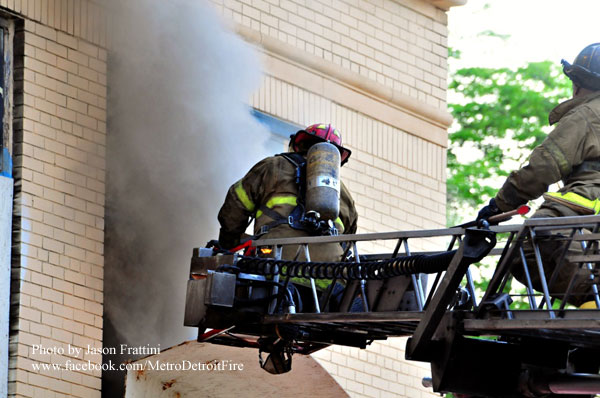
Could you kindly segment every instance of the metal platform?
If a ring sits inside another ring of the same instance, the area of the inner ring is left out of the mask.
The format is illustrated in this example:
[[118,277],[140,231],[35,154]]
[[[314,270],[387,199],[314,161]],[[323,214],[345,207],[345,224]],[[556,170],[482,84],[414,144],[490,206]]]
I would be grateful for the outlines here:
[[[496,226],[490,230],[453,228],[449,229],[265,240],[253,241],[255,247],[272,249],[276,259],[280,259],[283,246],[292,245],[298,248],[296,258],[310,264],[310,245],[316,243],[341,243],[346,249],[346,258],[358,275],[365,275],[368,268],[391,259],[419,255],[430,256],[451,253],[450,260],[441,271],[425,276],[417,273],[380,278],[383,266],[371,273],[372,278],[347,278],[337,312],[320,312],[331,307],[331,295],[319,291],[311,278],[310,298],[313,310],[309,313],[294,313],[285,309],[291,299],[284,297],[291,280],[282,269],[291,267],[290,263],[281,262],[261,266],[263,273],[249,274],[232,265],[244,257],[232,256],[215,261],[212,268],[195,256],[191,270],[192,284],[201,285],[209,273],[237,274],[235,297],[230,294],[231,305],[208,300],[198,290],[188,289],[186,325],[200,327],[199,340],[228,345],[251,347],[273,353],[287,340],[290,353],[309,353],[331,344],[365,347],[373,341],[396,336],[412,336],[407,345],[407,359],[431,362],[434,391],[449,391],[493,397],[519,397],[526,393],[600,392],[600,381],[593,376],[576,377],[574,372],[597,373],[600,363],[600,310],[579,309],[571,303],[587,301],[600,305],[598,292],[600,252],[600,215],[526,220],[522,225]],[[395,249],[390,254],[363,254],[358,253],[361,242],[393,241]],[[243,289],[261,293],[264,303],[243,306],[239,293]],[[493,270],[493,276],[487,281],[474,272],[482,256]],[[548,381],[558,375],[567,377],[564,385],[548,390]],[[555,284],[569,267],[573,269],[564,288],[556,289]],[[362,304],[358,312],[350,312],[358,300]],[[515,273],[520,273],[523,285],[514,278]],[[204,334],[204,328],[216,329]],[[504,371],[505,376],[492,378]],[[554,255],[548,258],[548,247]],[[436,245],[435,250],[422,250]],[[198,317],[199,306],[204,312]]]

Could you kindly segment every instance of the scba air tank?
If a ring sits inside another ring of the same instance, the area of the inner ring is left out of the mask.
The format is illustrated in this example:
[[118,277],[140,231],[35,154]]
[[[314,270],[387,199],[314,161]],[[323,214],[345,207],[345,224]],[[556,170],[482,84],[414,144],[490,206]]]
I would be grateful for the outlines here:
[[315,211],[319,213],[321,220],[334,220],[339,216],[341,182],[339,177],[340,171],[340,151],[331,143],[324,142],[313,145],[309,150],[307,155],[306,196],[306,212]]

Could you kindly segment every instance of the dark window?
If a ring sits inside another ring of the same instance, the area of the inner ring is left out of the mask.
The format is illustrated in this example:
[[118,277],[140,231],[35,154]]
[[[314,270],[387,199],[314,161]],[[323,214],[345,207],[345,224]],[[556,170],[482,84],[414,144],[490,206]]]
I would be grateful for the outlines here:
[[0,175],[12,177],[12,104],[13,100],[12,96],[13,76],[12,72],[13,66],[13,62],[12,39],[14,30],[12,21],[0,18],[0,53],[2,56],[0,62],[0,112],[2,131],[0,173]]

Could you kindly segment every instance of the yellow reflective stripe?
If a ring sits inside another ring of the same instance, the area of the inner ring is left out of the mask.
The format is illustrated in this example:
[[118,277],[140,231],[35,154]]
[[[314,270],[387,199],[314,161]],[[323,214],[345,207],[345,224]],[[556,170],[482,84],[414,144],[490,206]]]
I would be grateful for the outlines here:
[[[265,206],[270,209],[277,205],[289,205],[296,206],[297,204],[297,197],[293,196],[275,196],[270,199],[267,202]],[[257,219],[264,214],[261,210],[258,210],[256,216]]]
[[341,219],[339,218],[341,217],[339,217],[335,219],[334,223],[340,226],[340,227],[342,227],[337,229],[341,231],[345,230],[345,227]]
[[592,214],[600,214],[600,199],[591,200],[584,197],[578,194],[571,192],[562,193],[558,192],[549,192],[544,194],[544,197],[551,200],[555,200],[559,201],[568,202],[584,208],[589,209]]
[[249,197],[247,193],[243,187],[241,181],[238,181],[235,185],[235,186],[234,190],[238,198],[246,209],[247,210],[251,212],[253,212],[255,208],[255,205]]
[[266,203],[266,207],[271,208],[272,208],[277,205],[282,205],[284,204],[297,206],[297,197],[293,196],[274,196]]

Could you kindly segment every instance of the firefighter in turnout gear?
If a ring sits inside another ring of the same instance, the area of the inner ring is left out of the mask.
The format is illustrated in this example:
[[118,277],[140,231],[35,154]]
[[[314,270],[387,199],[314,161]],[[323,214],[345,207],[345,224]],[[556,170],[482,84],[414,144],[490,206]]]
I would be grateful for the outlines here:
[[[327,228],[314,229],[306,220],[306,159],[308,151],[316,144],[327,142],[333,145],[339,152],[339,162],[344,165],[352,152],[342,146],[341,133],[329,124],[314,124],[290,137],[289,152],[266,158],[258,163],[240,180],[231,186],[218,216],[221,227],[219,237],[219,244],[226,249],[230,249],[238,245],[249,223],[254,219],[254,233],[259,239],[298,237],[328,234],[355,234],[357,227],[357,214],[354,203],[349,191],[341,181],[337,186],[339,201],[339,215],[331,220],[321,220],[320,225]],[[340,262],[344,251],[338,243],[309,245],[310,260],[318,262]],[[285,246],[282,253],[282,259],[293,259],[298,248],[293,246]],[[317,280],[317,286],[322,289],[329,283],[325,280]],[[302,255],[299,260],[305,260]]]
[[[495,197],[491,199],[489,204],[480,210],[478,219],[486,219],[492,215],[511,210],[543,195],[545,200],[533,217],[554,217],[599,214],[600,182],[600,42],[585,47],[572,64],[562,59],[564,73],[571,79],[573,87],[573,97],[554,108],[549,115],[549,122],[556,127],[537,148],[533,150],[525,166],[511,173]],[[558,298],[566,291],[571,278],[578,270],[579,264],[565,262],[554,281],[549,287],[551,295]],[[549,282],[565,247],[540,244],[546,277]],[[570,303],[577,305],[590,299],[591,287],[588,277],[578,276]],[[532,248],[524,246],[534,288],[542,291]],[[557,193],[547,193],[548,186],[562,180],[563,186]],[[512,271],[518,279],[524,282],[525,276],[521,266],[515,266]],[[568,256],[582,251],[580,245],[570,245]]]

